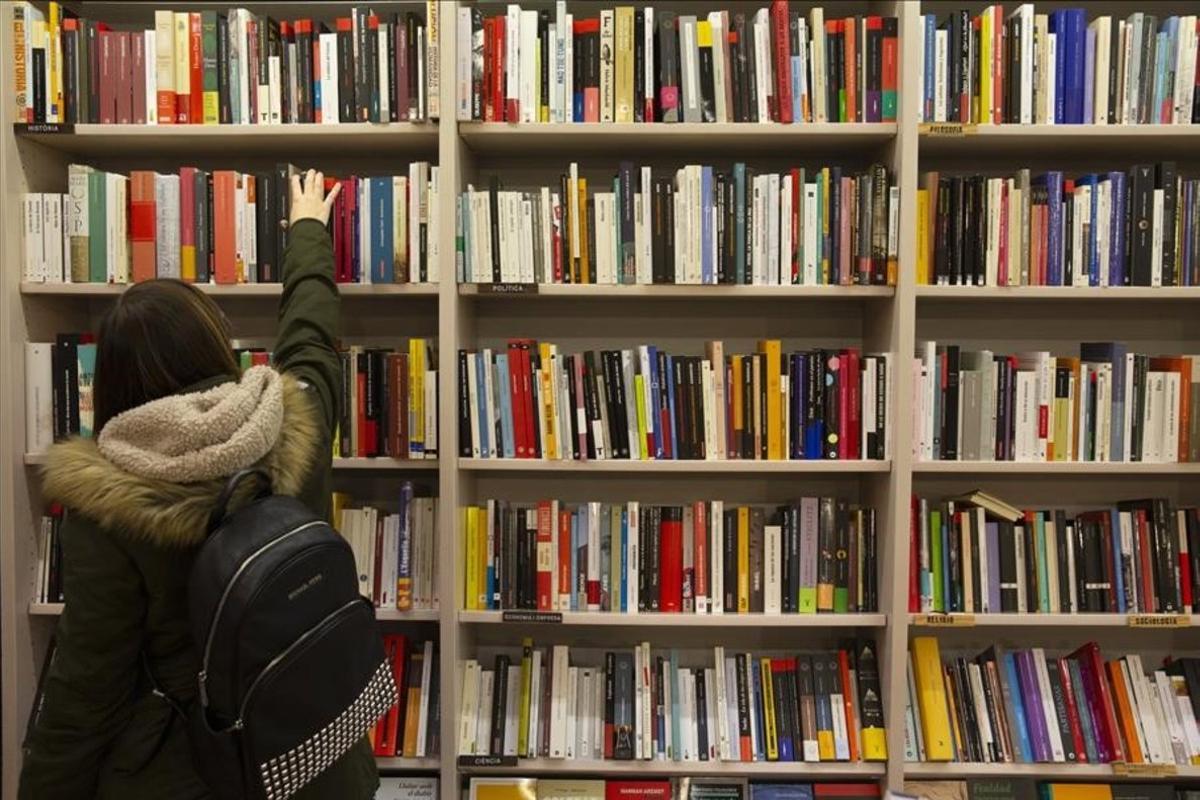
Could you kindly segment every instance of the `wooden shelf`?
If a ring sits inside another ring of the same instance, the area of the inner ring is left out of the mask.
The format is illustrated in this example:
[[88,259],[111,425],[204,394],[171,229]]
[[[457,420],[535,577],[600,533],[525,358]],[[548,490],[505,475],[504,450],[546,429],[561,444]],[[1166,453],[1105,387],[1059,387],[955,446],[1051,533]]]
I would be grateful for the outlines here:
[[236,156],[290,154],[359,154],[365,158],[404,153],[435,155],[439,129],[436,123],[347,123],[343,124],[233,125],[118,125],[93,124],[63,125],[60,132],[36,132],[19,125],[14,127],[19,137],[74,155],[91,156],[131,155],[142,156],[177,155],[190,158],[198,156]]
[[1127,775],[1114,771],[1113,764],[999,763],[921,763],[909,762],[904,764],[904,777],[910,779],[935,779],[960,780],[968,778],[1005,777],[1030,777],[1042,780],[1064,780],[1097,779],[1108,781],[1155,781],[1194,780],[1200,777],[1200,767],[1183,765],[1176,767],[1177,775],[1166,777],[1150,777],[1143,775]]
[[931,134],[923,124],[919,129],[918,139],[921,155],[964,155],[1009,158],[1016,156],[1056,157],[1085,155],[1092,157],[1129,155],[1142,158],[1149,151],[1155,159],[1174,157],[1194,158],[1200,143],[1200,125],[987,125],[963,126],[963,135]]
[[[20,286],[21,294],[34,296],[89,297],[107,297],[118,296],[128,288],[128,284],[70,283],[43,283],[23,282]],[[411,283],[407,284],[338,284],[339,293],[344,297],[387,297],[406,296],[435,298],[438,294],[438,284]],[[204,293],[217,298],[229,297],[242,298],[278,298],[282,293],[282,283],[272,283],[228,285],[203,283],[195,283],[194,286]]]
[[[439,622],[440,616],[438,611],[421,609],[409,611],[401,611],[394,609],[377,608],[375,616],[380,622]],[[30,603],[28,613],[32,616],[59,616],[63,612],[64,603]]]
[[439,757],[410,758],[400,757],[376,757],[375,762],[378,769],[390,771],[435,771],[440,769],[441,761]]
[[749,300],[810,298],[833,299],[877,299],[894,297],[895,288],[887,286],[794,286],[712,285],[606,285],[584,284],[537,284],[534,291],[495,292],[486,284],[459,284],[458,291],[460,296],[498,301],[502,300],[560,298],[667,299]]
[[581,461],[561,461],[541,459],[502,459],[458,458],[459,470],[482,472],[565,472],[582,473],[745,474],[856,473],[887,473],[890,469],[890,461],[839,460],[783,461],[726,460],[716,461],[688,460],[628,460],[616,459]]
[[[1049,614],[1037,613],[975,613],[971,624],[962,626],[930,624],[925,623],[928,614],[909,614],[909,626],[927,633],[947,628],[961,630],[965,627],[1004,629],[1070,628],[1081,629],[1080,636],[1085,630],[1117,628],[1146,633],[1169,631],[1200,627],[1200,616],[1190,616],[1187,626],[1176,627],[1132,626],[1129,620],[1130,616],[1167,616],[1163,615],[1137,615],[1109,613],[1080,613],[1076,614],[1058,613]],[[952,614],[944,616],[957,616]]]
[[[553,628],[561,626],[615,628],[659,628],[684,624],[690,628],[710,628],[719,629],[742,628],[754,629],[767,628],[833,628],[882,627],[886,625],[886,615],[869,613],[853,614],[774,614],[709,615],[650,613],[631,614],[592,612],[562,612],[562,623],[531,623]],[[509,625],[522,623],[506,622],[503,618],[504,611],[458,611],[458,623],[473,625]]]
[[886,770],[883,762],[819,762],[762,762],[682,761],[655,760],[649,761],[629,761],[539,758],[535,759],[519,759],[516,767],[473,766],[459,765],[459,772],[471,775],[486,775],[548,773],[559,775],[658,775],[681,776],[769,776],[794,778],[806,776],[860,778],[873,778],[882,776]]
[[1064,302],[1101,300],[1130,302],[1200,300],[1200,287],[1047,287],[1039,286],[1003,287],[946,286],[916,286],[916,297],[920,300],[949,299],[973,302],[986,302],[1006,300],[1031,300]]
[[589,155],[628,153],[631,147],[640,153],[686,150],[717,150],[735,147],[758,153],[773,149],[784,152],[797,148],[835,148],[839,151],[869,149],[883,145],[895,138],[898,128],[897,123],[817,123],[792,125],[749,123],[593,123],[550,123],[526,124],[459,122],[458,133],[466,145],[478,154],[493,155],[534,152],[539,155],[584,154]]
[[[438,459],[403,459],[381,458],[333,458],[333,470],[359,470],[434,471],[439,467]],[[24,457],[24,464],[28,466],[39,466],[46,463],[46,455],[42,453],[26,453]]]
[[29,604],[29,608],[28,613],[32,616],[58,616],[62,614],[64,603],[39,603],[35,602]]
[[937,461],[927,462],[915,461],[912,467],[914,474],[990,474],[1083,475],[1187,475],[1200,474],[1200,463],[1092,462],[1039,462]]

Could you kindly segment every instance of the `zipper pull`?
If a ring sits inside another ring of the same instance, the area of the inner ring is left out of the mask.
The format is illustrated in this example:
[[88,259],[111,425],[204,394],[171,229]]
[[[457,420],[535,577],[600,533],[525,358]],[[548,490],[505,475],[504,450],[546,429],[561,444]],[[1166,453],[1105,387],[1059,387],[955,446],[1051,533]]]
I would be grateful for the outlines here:
[[207,673],[203,669],[198,675],[198,688],[201,706],[207,708],[209,701],[206,686]]

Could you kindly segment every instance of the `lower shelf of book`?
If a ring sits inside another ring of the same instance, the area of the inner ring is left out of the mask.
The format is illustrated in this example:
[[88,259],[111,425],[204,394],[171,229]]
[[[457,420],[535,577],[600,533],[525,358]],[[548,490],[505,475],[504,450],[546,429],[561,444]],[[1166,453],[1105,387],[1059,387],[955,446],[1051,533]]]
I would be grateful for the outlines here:
[[459,760],[459,771],[467,775],[552,773],[558,775],[623,775],[716,776],[774,776],[794,778],[808,776],[833,777],[855,777],[884,776],[886,769],[885,762],[798,762],[794,761],[752,762],[633,760],[547,759],[518,759],[515,764],[495,765],[487,762],[494,759],[465,757]]
[[[382,622],[439,622],[440,612],[436,610],[420,609],[405,611],[394,609],[376,608],[376,619]],[[63,613],[64,603],[47,603],[31,602],[29,606],[29,615],[34,616],[58,616]]]
[[734,473],[885,473],[891,470],[891,462],[887,460],[655,460],[611,459],[582,461],[514,458],[460,458],[458,462],[459,469],[471,471],[538,472],[600,472],[711,473],[715,474]]
[[1057,613],[1038,614],[1024,613],[955,614],[933,614],[910,614],[910,627],[928,629],[948,627],[1027,628],[1135,628],[1142,630],[1188,628],[1200,627],[1200,616],[1167,614],[1078,613],[1071,614]]
[[1088,779],[1145,781],[1158,779],[1189,780],[1200,778],[1200,766],[1152,765],[1115,763],[1105,764],[1030,763],[1026,764],[1002,763],[910,763],[904,764],[904,775],[906,779],[956,779],[999,777],[1031,777],[1050,780],[1077,780]]
[[647,628],[684,625],[691,627],[726,628],[823,628],[882,627],[886,625],[886,615],[877,613],[815,614],[730,614],[724,615],[664,613],[547,612],[528,611],[459,611],[458,623],[471,625],[536,623],[541,624],[614,628]]
[[376,757],[376,767],[382,771],[436,771],[440,769],[441,761],[438,757],[410,758],[399,757]]
[[[334,470],[387,470],[436,471],[439,465],[437,458],[413,459],[400,459],[384,457],[349,457],[347,458],[334,458],[332,462]],[[29,466],[39,466],[46,463],[46,453],[26,453],[24,457],[24,465]]]

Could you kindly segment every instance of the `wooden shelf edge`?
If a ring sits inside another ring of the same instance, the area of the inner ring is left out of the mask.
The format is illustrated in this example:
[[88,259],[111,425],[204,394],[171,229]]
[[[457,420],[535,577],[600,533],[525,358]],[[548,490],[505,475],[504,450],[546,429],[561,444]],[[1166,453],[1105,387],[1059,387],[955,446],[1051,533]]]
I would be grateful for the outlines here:
[[792,299],[806,297],[829,299],[893,298],[895,294],[895,286],[801,286],[797,285],[775,286],[731,285],[642,285],[550,284],[537,284],[531,292],[495,292],[490,290],[490,284],[465,283],[458,286],[459,296],[495,299],[520,299],[546,297],[648,299],[652,298],[673,299]]
[[1200,140],[1200,124],[1131,124],[1109,125],[1085,124],[1001,124],[917,123],[919,140],[925,142],[957,137],[948,136],[946,132],[961,128],[964,138],[976,137],[998,139],[1097,139],[1127,137],[1172,138]]
[[[94,297],[110,297],[119,295],[132,284],[21,282],[20,294],[28,296]],[[406,296],[435,298],[439,292],[438,285],[429,283],[412,283],[408,284],[338,284],[339,292],[343,297],[387,297]],[[282,284],[276,283],[226,285],[206,283],[194,283],[197,289],[214,297],[277,298],[282,294]]]
[[[420,609],[407,612],[391,609],[377,608],[375,615],[377,620],[391,622],[436,622],[441,618],[438,611]],[[28,613],[32,616],[59,616],[63,612],[64,603],[30,603]]]
[[926,622],[929,617],[948,617],[952,619],[964,615],[948,614],[913,614],[909,613],[909,627],[919,629],[924,632],[934,632],[940,629],[951,628],[960,630],[964,627],[1031,629],[1044,628],[1075,628],[1079,629],[1126,628],[1143,632],[1168,631],[1200,627],[1200,615],[1177,615],[1189,617],[1186,625],[1135,625],[1130,622],[1131,617],[1170,617],[1174,615],[1146,614],[1089,613],[1072,614],[1064,613],[1043,614],[1039,613],[978,613],[967,616],[971,620],[961,625],[950,623]]
[[1069,301],[1096,300],[1131,301],[1200,300],[1200,287],[1191,286],[1177,287],[1063,287],[1037,286],[1001,287],[985,287],[954,285],[923,285],[916,287],[916,298],[921,299],[950,299],[970,301],[983,301],[1005,299]]
[[[871,613],[822,614],[771,614],[713,615],[650,613],[562,612],[562,623],[547,623],[547,627],[605,627],[656,628],[685,624],[691,627],[729,629],[742,628],[756,630],[764,628],[805,628],[884,627],[887,623],[887,614]],[[521,623],[504,620],[504,612],[496,610],[472,611],[459,610],[457,617],[459,624],[480,625],[512,625]]]
[[516,766],[478,766],[457,764],[458,773],[469,775],[541,773],[574,774],[636,774],[686,776],[762,776],[801,777],[805,775],[856,778],[884,776],[886,769],[886,762],[747,762],[642,760],[628,761],[538,758],[534,759],[519,759]]
[[[332,462],[333,470],[361,470],[434,471],[438,469],[439,463],[438,459],[403,459],[381,458],[334,458]],[[26,466],[42,466],[48,461],[45,453],[25,453],[23,461]]]
[[820,460],[805,461],[727,460],[702,461],[698,460],[630,460],[616,459],[581,461],[560,461],[540,459],[488,459],[459,457],[458,468],[465,471],[488,472],[558,472],[591,473],[733,474],[783,473],[885,473],[891,470],[891,462],[887,460],[824,461]]
[[574,122],[554,123],[524,123],[459,121],[456,127],[460,136],[469,141],[474,138],[531,138],[573,136],[580,137],[597,135],[617,138],[621,137],[658,138],[668,139],[698,135],[735,135],[748,138],[825,136],[833,134],[849,136],[888,138],[896,135],[899,129],[898,122],[858,123],[806,123],[792,124],[745,122],[711,123],[583,123]]
[[1082,474],[1103,475],[1187,475],[1200,473],[1200,462],[1178,463],[1114,462],[1013,462],[1005,461],[995,462],[973,461],[918,461],[913,463],[912,469],[914,474],[941,474],[950,473],[973,474],[998,474],[1077,475]]
[[1176,775],[1162,776],[1126,774],[1114,769],[1112,764],[1020,763],[927,763],[905,762],[903,770],[905,779],[963,779],[973,777],[1031,777],[1043,780],[1097,778],[1108,780],[1162,781],[1193,780],[1200,777],[1200,767],[1187,765],[1176,766]]
[[411,770],[430,771],[439,770],[442,764],[440,757],[428,757],[416,758],[375,756],[376,767],[382,770]]

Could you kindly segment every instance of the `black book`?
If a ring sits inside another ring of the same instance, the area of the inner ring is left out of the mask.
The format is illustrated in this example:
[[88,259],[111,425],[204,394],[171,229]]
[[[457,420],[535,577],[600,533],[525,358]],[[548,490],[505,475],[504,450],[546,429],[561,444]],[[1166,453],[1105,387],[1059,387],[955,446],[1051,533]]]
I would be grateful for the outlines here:
[[565,415],[569,429],[570,439],[569,443],[573,458],[579,461],[584,454],[580,452],[579,437],[582,432],[586,437],[586,430],[580,431],[578,420],[578,415],[575,411],[582,403],[583,398],[577,397],[575,377],[575,363],[578,356],[572,355],[566,355],[564,361],[564,367],[567,377],[567,395],[570,411]]
[[42,123],[46,122],[46,106],[45,61],[46,56],[44,48],[34,47],[31,54],[32,80],[30,81],[32,88],[33,123]]
[[339,121],[345,123],[357,121],[356,114],[355,93],[356,81],[354,52],[355,46],[353,28],[348,19],[339,19],[337,34],[338,82]]
[[1154,176],[1154,168],[1150,165],[1135,165],[1130,171],[1128,185],[1129,231],[1128,241],[1129,257],[1129,269],[1132,286],[1150,286],[1152,281],[1153,264],[1152,255]]
[[256,174],[256,224],[257,232],[256,241],[257,245],[256,254],[259,282],[277,282],[279,278],[276,232],[278,228],[278,199],[276,193],[277,186],[273,172]]
[[408,66],[408,77],[409,121],[423,121],[418,82],[418,38],[422,30],[420,18],[414,12],[408,12],[405,18],[406,32],[406,62]]
[[878,545],[878,537],[876,523],[876,514],[874,509],[866,509],[864,512],[865,528],[864,540],[865,546],[863,585],[864,602],[862,610],[866,612],[875,612],[879,610],[878,571],[877,551]]
[[604,701],[603,728],[606,733],[611,732],[613,737],[613,741],[604,743],[601,747],[602,753],[607,754],[611,753],[615,759],[616,688],[616,657],[614,652],[609,651],[605,653],[603,674],[604,680]]
[[737,613],[737,579],[738,547],[738,512],[733,509],[724,511],[723,556],[723,593],[724,613]]
[[949,216],[947,232],[949,283],[957,285],[965,284],[964,269],[964,223],[963,219],[966,214],[964,179],[956,176],[950,179],[949,185],[948,208]]
[[973,762],[981,762],[985,760],[980,726],[981,722],[978,718],[974,701],[974,694],[967,673],[967,666],[964,658],[958,657],[953,660],[949,672],[951,680],[950,688],[955,698],[955,702],[960,714],[962,731],[965,737],[968,752]]
[[1130,382],[1131,391],[1127,394],[1126,403],[1132,403],[1131,416],[1130,442],[1128,444],[1130,461],[1143,461],[1143,443],[1144,433],[1142,425],[1147,393],[1147,377],[1148,359],[1143,354],[1135,354],[1133,358],[1133,372]]
[[[794,727],[793,698],[789,688],[795,686],[790,673],[787,669],[787,662],[783,659],[771,659],[772,694],[775,700],[775,711],[779,742],[779,759],[783,760],[795,760],[791,743],[795,741]],[[784,747],[785,740],[789,745]],[[785,759],[785,754],[791,758]]]
[[632,760],[634,756],[634,722],[633,718],[634,676],[634,666],[632,653],[622,652],[615,655],[615,704],[613,724],[613,759],[618,760]]
[[1057,567],[1060,578],[1057,590],[1059,594],[1059,605],[1062,613],[1066,613],[1076,611],[1071,609],[1069,575],[1069,550],[1070,544],[1066,513],[1063,509],[1056,509],[1052,512],[1055,529],[1055,539],[1057,555]]
[[876,396],[876,432],[871,457],[875,459],[884,459],[887,455],[886,450],[888,419],[887,411],[889,392],[887,358],[881,357],[876,359],[876,381],[877,385]]
[[371,36],[368,8],[355,7],[351,10],[353,22],[354,45],[353,56],[355,111],[355,121],[378,121],[378,95],[376,90],[377,74],[373,59],[377,37]]
[[747,44],[744,12],[735,12],[732,16],[732,32],[736,40],[730,48],[730,78],[733,98],[733,108],[729,111],[735,122],[745,122],[749,120],[749,88],[747,84]]
[[500,239],[498,195],[500,188],[499,177],[492,175],[489,182],[489,198],[491,250],[493,282],[501,283],[500,244]]
[[764,575],[765,533],[764,529],[765,515],[763,509],[758,507],[752,507],[750,511],[749,530],[750,609],[751,613],[762,613],[764,609],[764,596],[765,592]]
[[695,703],[697,723],[698,756],[700,761],[708,761],[709,747],[708,714],[700,711],[707,708],[707,697],[708,693],[705,678],[705,671],[697,668],[694,672],[695,686]]
[[783,547],[783,559],[781,575],[781,584],[783,588],[782,609],[783,613],[792,613],[798,611],[797,606],[799,586],[799,555],[798,508],[794,506],[783,506],[778,511]]
[[687,430],[687,415],[688,405],[686,401],[686,389],[684,361],[684,357],[676,356],[670,360],[675,395],[674,418],[676,434],[676,459],[684,459],[691,458],[688,438],[686,434]]
[[549,32],[550,12],[546,10],[540,10],[538,14],[538,35],[541,64],[540,77],[540,98],[542,98],[542,106],[535,110],[535,120],[541,120],[543,109],[547,112],[546,121],[550,121],[548,114],[548,100],[551,90],[551,72],[553,61],[550,46]]
[[985,283],[987,238],[982,221],[986,219],[986,178],[981,175],[974,177],[974,202],[973,206],[974,212],[971,216],[971,240],[974,250],[972,262],[972,272],[974,285],[981,286]]
[[944,599],[950,612],[961,612],[964,608],[962,591],[963,587],[962,565],[963,561],[961,550],[962,539],[961,530],[954,517],[949,505],[943,505],[942,520],[948,531],[946,547],[946,556],[948,563],[950,586],[949,596]]
[[671,509],[658,506],[653,506],[650,511],[649,542],[649,580],[648,584],[649,596],[649,611],[654,612],[660,611],[660,584],[661,548],[661,525],[664,515],[669,513]]
[[817,580],[818,586],[826,584],[832,586],[835,578],[835,556],[834,549],[836,540],[834,502],[832,498],[822,497],[819,501],[817,544],[818,559],[817,564]]
[[945,401],[943,420],[944,427],[942,432],[943,458],[947,460],[956,460],[958,456],[958,416],[960,369],[960,351],[958,345],[948,345],[945,349],[946,378]]
[[835,522],[836,530],[835,541],[836,545],[834,566],[835,566],[834,582],[835,592],[839,589],[850,591],[850,564],[849,560],[850,546],[850,522],[847,501],[839,497],[835,502]]
[[825,457],[829,459],[838,459],[839,439],[838,433],[840,424],[839,409],[839,397],[842,390],[841,370],[833,368],[829,361],[836,359],[840,362],[841,356],[835,351],[822,351],[821,362],[823,366],[824,406],[824,432],[823,449]]
[[[99,80],[100,72],[100,33],[97,21],[88,19],[85,23],[85,32],[86,48],[88,52],[87,62],[88,78],[88,100],[89,112],[86,121],[92,123],[100,122]],[[36,114],[37,104],[34,104]],[[40,73],[35,72],[35,76]]]
[[[298,57],[296,66],[298,87],[297,96],[296,121],[303,123],[314,123],[312,58],[313,50],[313,32],[311,20],[303,20],[296,23],[295,30]],[[394,93],[392,99],[393,113],[395,110]]]
[[[218,106],[219,120],[221,124],[228,124],[232,123],[230,77],[229,34],[227,17],[223,14],[216,14],[216,69],[218,84]],[[155,54],[147,53],[146,58],[153,58]],[[147,102],[153,102],[154,98],[148,98]],[[262,203],[261,196],[258,202]]]
[[[667,369],[668,360],[666,354],[660,350],[656,352],[657,360],[657,373],[660,384],[657,423],[661,423],[665,419],[669,418],[670,412],[669,391],[670,393],[671,370]],[[678,458],[678,452],[672,452],[672,458]],[[664,447],[664,453],[671,448]],[[664,442],[668,440],[664,437]]]
[[678,41],[676,29],[676,12],[662,9],[658,16],[658,51],[661,122],[679,122],[681,117],[680,98],[680,76],[678,54]]
[[598,423],[602,419],[597,381],[601,379],[598,370],[595,351],[588,350],[583,354],[585,367],[584,374],[585,407],[588,424],[588,459],[596,459],[597,452],[603,450],[603,440],[602,435],[598,438],[596,434]]
[[744,653],[739,653],[735,656],[736,670],[736,693],[738,728],[738,735],[740,740],[747,740],[751,737],[750,724],[751,687],[747,685],[746,676],[748,665],[748,656]]
[[[755,37],[753,33],[753,19],[750,24],[743,27],[739,40],[744,55],[743,68],[743,76],[746,92],[746,122],[758,122],[758,97],[760,92],[768,93],[770,88],[757,85],[757,66],[760,58],[771,58],[769,53],[764,54],[757,51]],[[748,182],[747,186],[751,186],[752,182]]]
[[1095,518],[1088,515],[1082,515],[1077,520],[1077,524],[1083,527],[1084,570],[1085,578],[1085,612],[1104,612],[1109,610],[1108,596],[1111,584],[1105,578],[1105,565],[1106,553],[1103,544],[1103,533],[1100,523]]
[[1167,161],[1156,164],[1157,186],[1163,193],[1162,230],[1162,273],[1161,278],[1163,286],[1173,286],[1183,282],[1177,280],[1175,255],[1176,181],[1177,170],[1174,161]]
[[92,60],[93,40],[89,38],[87,20],[79,19],[76,41],[76,69],[74,75],[76,82],[75,100],[76,104],[76,123],[83,123],[90,122],[93,105],[91,98],[94,74],[92,70]]
[[1001,520],[996,523],[998,527],[1000,594],[1001,606],[999,610],[1005,613],[1015,613],[1018,608],[1017,593],[1018,589],[1017,577],[1016,544],[1015,532],[1013,523],[1007,520]]
[[868,639],[859,639],[854,648],[859,707],[859,720],[862,729],[875,728],[884,729],[884,721],[878,660],[875,648],[875,643]]
[[472,457],[471,412],[469,400],[469,384],[468,359],[475,357],[461,348],[458,352],[458,429],[459,453],[461,457],[468,458]]
[[718,45],[714,42],[710,41],[708,45],[702,45],[698,46],[699,64],[700,101],[701,121],[706,122],[716,122],[713,52],[713,47]]
[[688,358],[690,390],[691,416],[691,434],[693,445],[693,458],[700,459],[705,459],[707,455],[705,435],[706,426],[703,405],[702,357],[696,357]]
[[[645,79],[644,81],[646,59],[645,44],[645,9],[634,9],[634,74],[633,78],[634,92],[634,98],[633,117],[635,122],[653,121],[645,119]],[[643,193],[649,190],[649,187],[643,187]]]
[[371,409],[372,413],[371,418],[374,422],[375,440],[372,444],[374,449],[369,455],[376,456],[385,454],[387,446],[387,413],[388,399],[386,386],[385,359],[385,350],[375,349],[370,351],[369,374],[369,386]]
[[1168,613],[1179,613],[1185,611],[1182,604],[1179,559],[1179,533],[1177,523],[1177,516],[1167,500],[1163,498],[1156,498],[1153,502],[1153,529],[1156,560],[1155,570],[1158,587],[1158,595],[1161,611]]
[[529,412],[532,416],[534,432],[532,445],[534,457],[543,458],[541,447],[541,437],[537,434],[543,423],[539,418],[537,409],[541,408],[541,386],[538,376],[542,367],[541,360],[541,355],[538,347],[528,341],[521,341],[521,349],[527,352],[527,358],[530,365],[530,386],[534,405]]
[[493,695],[492,704],[490,755],[503,755],[507,710],[506,706],[509,665],[510,661],[508,655],[498,654],[495,658]]
[[211,271],[210,259],[212,254],[211,239],[212,227],[210,223],[211,217],[211,176],[203,170],[198,169],[195,174],[194,195],[195,233],[197,282],[208,282]]
[[1200,715],[1200,658],[1187,657],[1170,660],[1164,668],[1168,675],[1177,676],[1183,676],[1186,680],[1189,696],[1194,713]]

